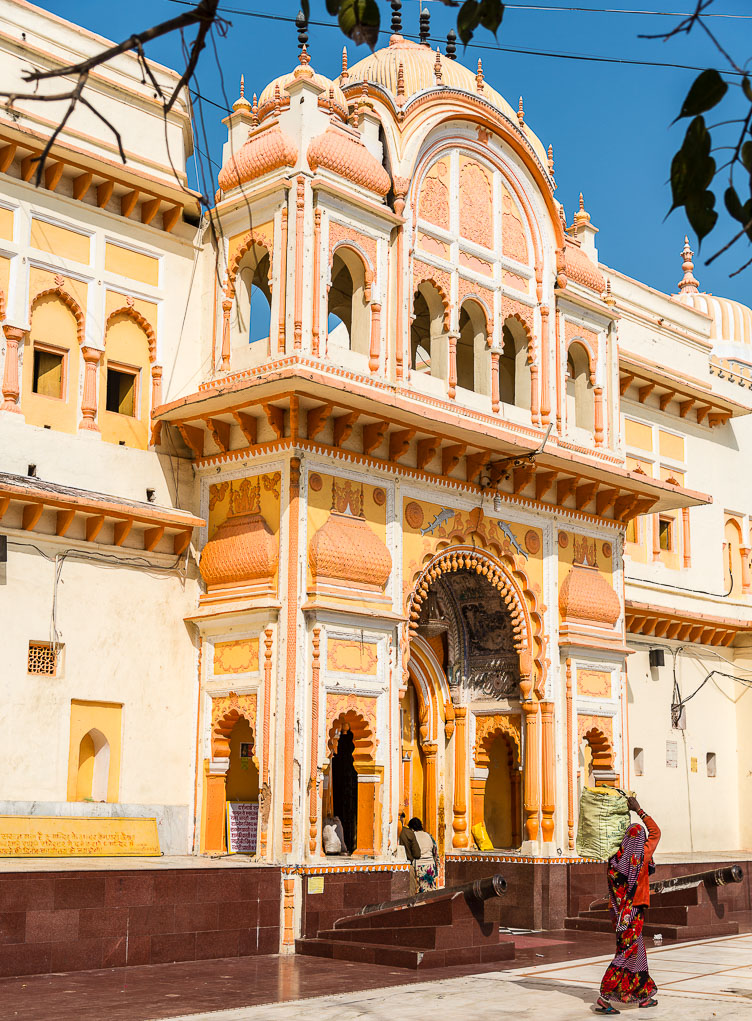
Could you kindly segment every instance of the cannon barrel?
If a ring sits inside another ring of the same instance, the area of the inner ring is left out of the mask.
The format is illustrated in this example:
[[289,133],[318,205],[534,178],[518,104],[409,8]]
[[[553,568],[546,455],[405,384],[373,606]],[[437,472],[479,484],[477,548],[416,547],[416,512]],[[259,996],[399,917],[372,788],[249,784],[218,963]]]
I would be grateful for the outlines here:
[[655,894],[688,889],[703,883],[709,886],[723,886],[729,884],[742,882],[744,877],[742,868],[738,864],[721,868],[650,883],[650,891]]
[[501,874],[491,876],[462,885],[427,892],[410,897],[364,906],[357,914],[364,915],[387,910],[404,909],[415,907],[435,900],[462,895],[467,899],[482,902],[502,895],[507,890],[507,882]]

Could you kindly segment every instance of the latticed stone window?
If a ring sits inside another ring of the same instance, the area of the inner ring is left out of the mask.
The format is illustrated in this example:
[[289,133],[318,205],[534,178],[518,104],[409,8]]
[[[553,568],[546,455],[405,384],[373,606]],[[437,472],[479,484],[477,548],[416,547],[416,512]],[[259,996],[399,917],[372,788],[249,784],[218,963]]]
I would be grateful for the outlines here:
[[28,652],[28,674],[50,675],[53,676],[56,674],[58,655],[58,649],[51,643],[30,641]]

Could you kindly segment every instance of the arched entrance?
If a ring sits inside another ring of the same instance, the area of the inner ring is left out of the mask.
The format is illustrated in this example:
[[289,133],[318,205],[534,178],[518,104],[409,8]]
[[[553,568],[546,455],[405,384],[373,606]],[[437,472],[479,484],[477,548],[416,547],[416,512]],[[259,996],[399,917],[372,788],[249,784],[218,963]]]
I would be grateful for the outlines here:
[[[469,846],[469,822],[484,821],[486,784],[491,775],[489,791],[497,839],[518,847],[522,842],[522,798],[520,788],[520,751],[523,712],[527,742],[535,752],[525,764],[524,830],[527,840],[534,841],[538,836],[540,799],[537,751],[540,747],[540,716],[538,701],[544,691],[546,641],[541,610],[525,573],[512,553],[499,551],[495,556],[473,545],[444,548],[427,562],[418,578],[408,606],[410,637],[429,642],[438,659],[442,654],[436,640],[442,635],[443,648],[441,666],[450,693],[453,728],[454,785],[452,800],[453,848]],[[486,761],[481,765],[469,757],[474,716],[492,713],[494,704],[499,705],[499,715],[514,715],[517,738],[511,766],[501,750],[494,751],[493,774],[488,749],[483,751]],[[552,829],[553,799],[544,808],[544,822]],[[467,809],[468,792],[472,797],[471,821]]]
[[211,750],[212,756],[205,764],[203,816],[203,851],[226,851],[226,806],[228,801],[259,802],[259,766],[255,731],[256,713],[255,696],[237,696],[232,693],[229,697],[218,698],[212,712]]
[[[369,697],[327,695],[327,712],[335,715],[328,727],[329,762],[324,771],[323,815],[331,813],[339,816],[342,823],[348,852],[360,856],[371,856],[379,852],[381,821],[380,814],[383,767],[377,766],[375,760],[375,742],[373,732],[375,726],[375,706],[363,706],[362,712],[355,706],[376,701]],[[338,711],[338,705],[347,705],[345,710]]]
[[344,729],[337,741],[337,747],[331,760],[332,804],[333,815],[338,816],[342,824],[346,847],[350,855],[357,849],[358,797],[358,775],[354,765],[354,736],[347,723]]
[[427,802],[426,777],[426,760],[422,745],[427,735],[427,711],[419,699],[417,686],[412,675],[409,679],[407,690],[400,703],[401,743],[401,763],[402,767],[401,786],[402,791],[401,810],[407,820],[416,815],[427,829],[431,824]]

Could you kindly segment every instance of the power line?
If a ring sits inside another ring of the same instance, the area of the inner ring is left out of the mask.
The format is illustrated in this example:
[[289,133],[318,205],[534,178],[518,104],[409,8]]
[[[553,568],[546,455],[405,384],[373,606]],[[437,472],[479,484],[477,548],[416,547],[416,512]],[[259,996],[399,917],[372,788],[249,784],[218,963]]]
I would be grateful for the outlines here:
[[[560,51],[538,50],[519,47],[509,47],[477,43],[470,43],[467,48],[497,53],[520,54],[566,60],[603,63],[648,67],[655,67],[699,71],[707,70],[702,66],[625,58],[615,58],[590,54],[568,53]],[[226,14],[236,14],[241,16],[294,24],[295,18],[288,16],[224,7],[219,9]],[[308,21],[308,26],[340,30],[337,22]],[[730,69],[719,72],[735,77],[744,77],[743,72]],[[430,42],[439,45],[446,41],[442,38],[430,37]],[[191,0],[169,0],[174,3],[191,6]],[[391,32],[385,29],[379,29],[379,35],[391,36]],[[403,33],[404,38],[417,40],[417,36]]]

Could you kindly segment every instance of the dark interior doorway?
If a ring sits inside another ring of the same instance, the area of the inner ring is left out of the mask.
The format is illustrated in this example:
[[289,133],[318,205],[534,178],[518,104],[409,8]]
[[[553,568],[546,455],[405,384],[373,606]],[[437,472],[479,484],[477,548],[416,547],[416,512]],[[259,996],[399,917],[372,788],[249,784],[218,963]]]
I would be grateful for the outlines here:
[[333,814],[341,819],[348,854],[352,854],[356,848],[357,830],[357,809],[358,777],[353,763],[354,741],[352,732],[348,729],[338,738],[337,751],[332,758]]

